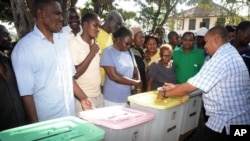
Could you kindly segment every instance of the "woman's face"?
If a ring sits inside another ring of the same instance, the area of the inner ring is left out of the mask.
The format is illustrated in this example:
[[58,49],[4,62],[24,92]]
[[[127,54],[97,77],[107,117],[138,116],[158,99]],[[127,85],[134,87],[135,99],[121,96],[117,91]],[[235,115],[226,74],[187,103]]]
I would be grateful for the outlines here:
[[96,38],[99,31],[99,28],[101,24],[99,18],[99,16],[97,19],[84,22],[84,27],[83,25],[84,31],[85,32],[92,38]]
[[134,37],[134,45],[137,47],[142,47],[145,40],[144,33],[142,32],[137,33]]
[[161,58],[161,62],[165,65],[169,65],[168,64],[171,59],[172,54],[170,50],[165,49],[161,51],[160,54]]
[[120,51],[126,51],[131,47],[132,43],[132,37],[130,36],[125,36],[127,37],[123,37],[117,38],[117,47],[118,47]]
[[152,52],[156,52],[157,50],[157,42],[155,38],[149,38],[145,44],[145,46],[147,50],[147,51]]

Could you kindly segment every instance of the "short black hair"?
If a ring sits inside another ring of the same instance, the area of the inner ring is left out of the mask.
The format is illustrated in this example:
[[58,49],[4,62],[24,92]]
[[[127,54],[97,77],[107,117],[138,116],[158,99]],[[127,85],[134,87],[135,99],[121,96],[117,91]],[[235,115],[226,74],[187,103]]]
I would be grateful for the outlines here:
[[69,18],[70,14],[71,13],[75,13],[80,14],[79,17],[81,17],[81,13],[80,9],[79,9],[75,7],[70,7],[67,11],[67,20]]
[[127,37],[128,36],[132,37],[132,35],[133,35],[131,30],[128,28],[124,26],[121,26],[114,34],[113,32],[113,36],[115,39],[118,38]]
[[99,14],[94,13],[90,12],[92,13],[88,13],[84,14],[82,18],[81,19],[81,23],[86,22],[93,20],[97,20],[99,16],[97,15]]
[[5,32],[9,32],[5,26],[1,24],[0,25],[0,39],[1,39],[5,36],[3,35],[7,33]]
[[32,15],[36,18],[36,14],[37,10],[42,8],[51,3],[52,2],[60,2],[57,0],[33,0],[31,11]]
[[228,33],[227,29],[223,26],[215,26],[209,30],[207,34],[210,35],[215,35],[215,34],[219,35],[222,39],[227,40],[228,40]]
[[2,33],[5,29],[6,31],[6,27],[4,25],[0,24],[0,33]]
[[154,31],[154,33],[155,33],[160,30],[163,30],[165,34],[165,28],[161,26],[157,26]]
[[239,23],[236,28],[236,32],[237,34],[238,30],[245,31],[249,28],[250,28],[250,21],[243,21]]
[[236,31],[236,26],[232,25],[226,25],[225,28],[226,28],[228,32],[232,32]]
[[189,32],[185,32],[182,37],[183,40],[184,36],[188,35],[188,34],[193,36],[193,39],[195,39],[195,36],[193,32],[187,31]]
[[170,31],[168,34],[168,38],[169,40],[172,36],[176,35],[179,36],[177,32],[175,31]]

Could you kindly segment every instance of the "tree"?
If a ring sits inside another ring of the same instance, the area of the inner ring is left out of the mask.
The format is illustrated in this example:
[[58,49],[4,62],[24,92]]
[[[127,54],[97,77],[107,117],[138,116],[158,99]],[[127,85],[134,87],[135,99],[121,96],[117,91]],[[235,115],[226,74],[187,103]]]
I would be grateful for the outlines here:
[[[247,19],[243,18],[245,17],[240,16],[239,10],[240,12],[240,10],[248,8],[248,12],[250,12],[249,10],[250,6],[250,0],[218,0],[215,2],[219,3],[218,2],[221,4],[218,4],[226,9],[227,9],[227,15],[228,20],[223,20],[221,19],[226,17],[223,17],[219,19],[218,18],[217,24],[220,25],[225,25],[226,21],[227,22],[232,25],[236,25],[240,22]],[[213,2],[213,0],[189,0],[187,3],[187,5],[197,5],[207,9],[211,8],[211,6]],[[249,14],[250,13],[246,14],[249,15]]]
[[94,12],[98,14],[102,19],[104,19],[109,11],[112,10],[117,10],[120,14],[121,12],[122,17],[124,18],[125,24],[129,26],[130,25],[129,21],[130,19],[134,19],[136,15],[136,12],[130,11],[125,11],[125,10],[121,8],[117,8],[119,7],[119,4],[115,3],[114,4],[114,0],[90,0],[92,1],[88,1],[84,4],[84,8],[82,10],[81,8],[81,13],[84,14],[88,12]]
[[13,18],[11,8],[11,4],[9,0],[1,0],[0,3],[0,7],[2,7],[0,13],[0,19],[1,21],[10,22],[8,21],[13,21]]
[[183,2],[180,0],[147,0],[143,1],[139,0],[135,0],[141,8],[140,15],[137,15],[140,17],[135,19],[138,20],[139,23],[142,23],[143,28],[148,30],[149,32],[153,32],[156,26],[164,26],[166,23],[169,17],[175,9],[176,5],[180,2]]
[[114,0],[92,0],[92,4],[94,8],[93,11],[94,12],[98,14],[98,15],[102,15],[104,10],[109,10],[113,9],[112,2],[113,4]]
[[[4,8],[7,9],[6,14],[6,16],[2,16],[3,14],[1,13],[1,19],[5,19],[5,21],[15,22],[14,23],[19,38],[23,37],[25,35],[33,29],[35,21],[31,13],[31,2],[32,4],[33,0],[10,0],[8,4],[8,2],[4,3],[5,2],[0,3],[2,6],[3,4],[7,7]],[[74,6],[77,2],[77,0],[59,0],[60,3],[62,8],[64,20],[64,26],[66,23],[66,12],[67,10],[70,6]],[[11,9],[12,13],[12,15],[10,14],[8,14],[10,9]],[[9,7],[10,5],[11,7],[11,8]]]
[[13,19],[15,27],[17,31],[18,36],[19,38],[23,36],[29,32],[30,31],[31,31],[34,25],[34,20],[32,14],[31,14],[29,6],[30,6],[30,1],[20,0],[10,0],[11,4],[11,8],[13,13]]
[[[191,5],[198,5],[204,8],[208,8],[212,0],[142,0],[144,1],[138,0],[133,0],[140,9],[139,11],[126,11],[121,8],[117,8],[119,4],[115,3],[114,4],[114,0],[88,0],[84,5],[84,9],[81,9],[82,13],[83,14],[87,12],[93,11],[97,13],[101,18],[105,17],[109,10],[117,10],[121,13],[124,18],[127,25],[129,24],[130,19],[137,21],[143,28],[149,32],[153,32],[156,26],[164,26],[165,28],[168,21],[168,17],[172,15],[176,12],[176,5],[179,3],[185,3],[190,6]],[[4,8],[0,12],[0,20],[5,21],[14,22],[15,27],[17,31],[18,36],[21,37],[33,29],[34,24],[34,20],[31,14],[30,10],[31,4],[33,0],[0,0],[0,6]],[[224,3],[221,6],[228,8],[231,15],[232,19],[231,23],[237,23],[242,19],[236,16],[238,11],[244,7],[248,6],[248,9],[250,9],[250,0],[220,0],[221,3]],[[77,0],[59,0],[62,6],[63,14],[64,19],[65,19],[66,15],[66,11],[69,7],[73,7],[77,2]],[[63,25],[67,24],[65,20]],[[170,24],[166,26],[171,26]],[[250,10],[247,11],[250,13]]]

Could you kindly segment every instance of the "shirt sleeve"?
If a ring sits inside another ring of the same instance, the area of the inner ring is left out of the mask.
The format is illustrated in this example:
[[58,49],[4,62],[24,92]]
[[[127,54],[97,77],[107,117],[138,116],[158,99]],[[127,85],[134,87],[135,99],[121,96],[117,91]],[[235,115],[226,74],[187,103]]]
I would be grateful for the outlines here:
[[88,48],[88,46],[83,46],[82,48],[82,44],[79,44],[76,38],[71,38],[69,41],[69,49],[71,57],[73,61],[74,65],[78,65],[85,59],[88,54],[85,50],[84,48]]
[[157,65],[154,61],[150,66],[148,70],[148,76],[152,78],[155,78],[157,75]]
[[112,58],[112,53],[109,51],[111,51],[110,48],[105,48],[102,54],[100,62],[100,66],[115,66],[114,62]]
[[18,86],[20,93],[21,96],[30,95],[34,94],[33,93],[34,85],[34,77],[33,72],[36,71],[32,69],[32,60],[29,58],[33,58],[28,54],[29,51],[25,48],[23,44],[19,43],[14,49],[12,53],[11,58],[13,66],[14,71],[16,76]]
[[194,76],[189,79],[188,79],[187,83],[188,83],[202,90],[202,91],[207,92],[216,85],[217,82],[222,78],[225,71],[223,63],[216,62],[213,60],[209,60],[209,61],[205,63],[199,72]]

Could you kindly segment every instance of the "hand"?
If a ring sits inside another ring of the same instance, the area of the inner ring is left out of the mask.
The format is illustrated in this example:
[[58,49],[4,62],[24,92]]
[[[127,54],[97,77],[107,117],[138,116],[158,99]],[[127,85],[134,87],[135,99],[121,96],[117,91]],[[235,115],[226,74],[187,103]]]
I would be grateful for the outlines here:
[[157,97],[157,99],[161,99],[161,100],[165,99],[165,96],[164,98],[161,92],[158,92]]
[[173,89],[177,86],[176,85],[171,83],[164,83],[163,87],[165,90],[166,91]]
[[140,88],[136,88],[136,93],[141,93],[142,91],[142,89]]
[[142,85],[142,81],[140,80],[136,80],[137,84],[135,86],[136,89],[141,89],[143,84]]
[[85,110],[91,110],[92,108],[92,103],[89,99],[85,99],[81,101],[82,108]]
[[94,54],[98,53],[99,49],[100,49],[99,45],[96,41],[95,38],[92,43],[90,45],[90,52],[94,53]]
[[156,90],[158,90],[157,99],[161,99],[162,100],[166,98],[165,96],[166,92],[164,88],[162,87],[161,87]]

